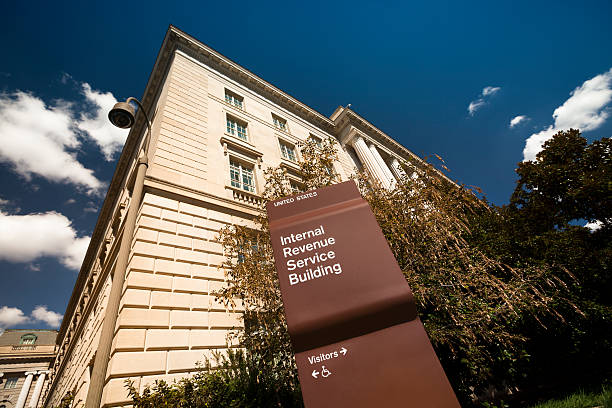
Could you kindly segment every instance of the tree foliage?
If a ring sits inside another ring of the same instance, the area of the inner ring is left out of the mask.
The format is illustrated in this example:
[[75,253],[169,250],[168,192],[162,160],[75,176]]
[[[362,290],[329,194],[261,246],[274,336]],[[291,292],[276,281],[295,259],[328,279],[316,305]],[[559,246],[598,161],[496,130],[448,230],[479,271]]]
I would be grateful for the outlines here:
[[170,384],[162,380],[140,392],[135,387],[133,383],[128,380],[126,385],[134,406],[138,408],[158,408],[162,407],[183,408],[199,408],[216,407],[239,408],[280,407],[290,408],[302,406],[298,387],[270,369],[268,365],[255,354],[243,351],[229,349],[225,355],[218,354],[213,358],[214,368],[210,360],[190,377],[181,379],[178,383]]
[[520,211],[527,227],[533,228],[533,234],[551,230],[568,228],[570,221],[581,219],[591,221],[599,221],[609,228],[612,222],[612,139],[606,138],[595,141],[589,146],[578,130],[571,129],[567,131],[560,131],[544,144],[542,151],[536,156],[536,160],[519,163],[517,171],[519,178],[516,188],[510,199],[510,206]]
[[[419,315],[452,384],[464,404],[486,399],[494,389],[510,392],[520,383],[533,357],[530,352],[541,352],[532,339],[554,339],[569,323],[585,318],[584,305],[571,291],[580,283],[571,269],[587,251],[585,240],[579,249],[584,252],[572,259],[568,246],[576,245],[578,239],[569,234],[563,239],[543,242],[541,236],[562,230],[578,235],[595,236],[581,227],[573,228],[569,222],[577,216],[590,220],[606,220],[607,205],[600,202],[610,192],[604,188],[611,173],[608,167],[602,168],[599,158],[609,156],[609,139],[589,149],[570,132],[564,142],[556,139],[545,146],[545,152],[538,156],[543,165],[525,163],[518,167],[520,179],[510,206],[501,209],[490,206],[466,189],[450,182],[428,163],[404,163],[406,174],[391,191],[374,184],[363,174],[355,176],[363,196],[368,201],[415,296]],[[140,394],[133,392],[136,407],[156,406],[145,404],[163,394],[171,397],[177,405],[185,398],[198,403],[177,406],[251,406],[239,393],[260,399],[262,406],[301,405],[297,372],[286,326],[266,216],[263,210],[249,225],[234,225],[223,229],[219,236],[226,256],[225,269],[228,285],[216,295],[230,308],[241,302],[244,309],[244,329],[235,333],[246,354],[230,354],[219,370],[205,370],[175,386],[159,385]],[[300,170],[305,189],[317,188],[340,181],[332,168],[337,155],[333,142],[326,141],[321,147],[310,141],[301,146]],[[265,202],[292,194],[288,173],[281,167],[265,170],[266,182],[263,195]],[[223,405],[215,405],[202,397],[228,398]],[[547,181],[546,172],[554,172],[553,177]],[[567,178],[571,180],[560,186],[556,185]],[[199,396],[188,396],[196,389]],[[538,255],[543,248],[546,256]],[[582,202],[589,195],[589,203]]]
[[[226,259],[224,266],[229,284],[218,293],[220,299],[229,307],[234,306],[236,299],[240,299],[245,309],[244,316],[245,330],[238,333],[240,343],[268,364],[268,369],[280,373],[297,389],[299,389],[296,366],[286,325],[284,311],[274,261],[267,216],[262,208],[260,213],[249,226],[228,226],[220,231],[219,239],[223,246]],[[330,185],[340,180],[333,168],[333,163],[337,159],[334,142],[327,140],[318,145],[312,140],[300,145],[301,154],[299,163],[304,189],[310,189]],[[264,203],[293,194],[288,174],[283,167],[265,169]]]
[[[499,374],[512,372],[512,365],[522,357],[523,350],[520,346],[526,338],[520,333],[512,330],[514,324],[525,314],[537,319],[544,315],[560,317],[549,305],[553,298],[561,298],[566,286],[562,279],[551,275],[546,267],[510,268],[470,246],[465,237],[469,232],[468,224],[470,215],[489,211],[488,207],[468,191],[446,180],[431,165],[410,166],[410,176],[403,177],[392,192],[371,183],[365,175],[357,177],[362,193],[369,203],[415,295],[421,318],[455,386],[465,398],[490,384],[493,378],[508,380],[508,376]],[[263,212],[252,227],[229,227],[221,232],[221,240],[229,257],[225,266],[230,284],[220,295],[229,306],[237,296],[245,302],[245,331],[240,334],[242,344],[273,362],[274,369],[296,372],[286,328],[277,276],[274,267],[267,220]],[[321,187],[337,181],[328,170],[336,157],[333,145],[328,143],[322,151],[308,142],[301,150],[301,169],[309,188]],[[283,169],[271,169],[266,174],[265,200],[270,200],[289,195],[287,176]]]
[[366,182],[361,183],[363,193],[370,205],[416,298],[419,315],[453,386],[465,403],[471,399],[486,398],[485,390],[495,388],[506,390],[514,383],[520,367],[525,358],[524,344],[527,339],[523,332],[516,330],[518,322],[525,318],[538,322],[545,318],[563,320],[563,316],[551,306],[554,301],[566,298],[567,286],[565,280],[553,274],[547,265],[530,265],[511,267],[490,256],[469,242],[471,218],[482,216],[490,211],[488,206],[476,198],[472,192],[449,182],[430,166],[412,169],[412,175],[401,180],[395,189],[390,191],[372,186]]
[[[588,385],[612,374],[609,363],[612,359],[612,278],[609,268],[612,263],[611,207],[612,203],[612,171],[611,138],[604,138],[588,144],[577,129],[559,132],[546,142],[534,161],[519,163],[517,185],[511,197],[509,205],[499,207],[472,219],[470,241],[488,254],[511,266],[536,265],[549,265],[554,276],[562,278],[570,274],[574,277],[568,281],[570,303],[556,302],[555,309],[563,312],[566,317],[564,321],[544,320],[545,329],[538,328],[528,319],[521,320],[519,330],[527,337],[526,352],[531,355],[531,364],[523,370],[525,377],[523,388],[542,395],[544,386],[552,396],[569,386]],[[582,226],[587,221],[601,223],[599,229],[593,231]]]

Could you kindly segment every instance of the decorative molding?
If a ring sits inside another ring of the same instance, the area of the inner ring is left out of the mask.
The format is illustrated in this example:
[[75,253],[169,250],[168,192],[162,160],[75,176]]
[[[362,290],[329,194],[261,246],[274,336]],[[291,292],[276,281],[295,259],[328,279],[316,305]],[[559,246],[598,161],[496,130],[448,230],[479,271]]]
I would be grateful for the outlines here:
[[390,156],[405,159],[405,156],[409,156],[420,164],[424,164],[421,158],[416,155],[365,119],[350,109],[346,108],[337,117],[335,121],[337,127],[336,130],[338,135],[346,125],[352,125],[359,129],[365,135],[365,139],[375,143]]
[[234,200],[253,206],[259,207],[263,204],[263,200],[260,195],[234,187],[230,185],[226,185],[225,188],[232,191],[233,196]]
[[227,147],[230,146],[234,149],[246,155],[253,156],[255,159],[263,157],[263,153],[256,149],[254,145],[228,134],[224,134],[220,139],[220,141],[224,148],[224,154],[227,155],[228,151]]
[[284,158],[281,158],[280,166],[297,173],[299,174],[301,170],[300,166],[296,163],[291,161]]
[[184,200],[195,201],[199,203],[203,203],[214,206],[222,206],[232,212],[240,214],[240,216],[251,217],[257,214],[252,205],[246,205],[227,198],[215,195],[199,190],[180,185],[158,178],[147,176],[145,183],[146,192],[150,192],[156,194],[165,193],[165,196],[170,196],[178,201]]
[[235,79],[244,86],[258,93],[299,117],[323,129],[333,130],[334,124],[330,119],[311,108],[260,78],[211,48],[171,25],[168,30],[162,48],[169,47],[168,43],[174,46],[172,51],[179,50],[211,67],[223,74]]

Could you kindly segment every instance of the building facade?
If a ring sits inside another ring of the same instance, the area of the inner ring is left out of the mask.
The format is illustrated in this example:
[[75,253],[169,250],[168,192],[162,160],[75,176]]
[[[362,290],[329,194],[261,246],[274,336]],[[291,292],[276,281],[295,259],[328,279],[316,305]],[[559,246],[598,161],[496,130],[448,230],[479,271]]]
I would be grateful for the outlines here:
[[55,356],[55,347],[57,331],[53,330],[15,330],[9,329],[0,334],[0,408],[38,408],[42,402],[41,396],[48,385],[48,379],[49,369]]
[[[339,142],[338,159],[333,169],[344,180],[362,168],[378,183],[389,188],[403,173],[401,163],[420,161],[412,153],[347,107],[340,107],[329,117],[324,116],[171,25],[168,30],[142,98],[144,108],[152,119],[152,132],[142,198],[132,236],[123,237],[138,157],[147,127],[143,115],[138,114],[125,144],[64,317],[57,341],[58,354],[52,367],[51,384],[43,398],[47,407],[54,407],[67,392],[74,392],[76,402],[90,401],[95,378],[103,377],[100,406],[111,407],[129,405],[125,381],[130,378],[138,389],[160,379],[173,380],[190,374],[201,361],[213,351],[237,346],[228,342],[227,334],[241,325],[240,307],[230,311],[215,300],[214,292],[226,284],[222,264],[225,258],[217,236],[219,229],[227,225],[249,225],[261,202],[264,168],[284,166],[296,189],[300,187],[298,143],[309,138],[316,141],[331,138]],[[120,242],[129,240],[129,259],[123,280],[115,269],[120,252]],[[112,343],[109,356],[95,356],[106,338],[102,334],[105,321],[112,331]],[[121,288],[118,310],[106,313],[113,286]]]

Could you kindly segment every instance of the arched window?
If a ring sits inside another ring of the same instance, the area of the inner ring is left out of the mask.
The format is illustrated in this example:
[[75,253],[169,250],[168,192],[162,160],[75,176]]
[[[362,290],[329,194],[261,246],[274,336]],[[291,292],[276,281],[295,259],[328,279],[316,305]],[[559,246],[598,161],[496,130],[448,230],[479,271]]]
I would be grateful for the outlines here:
[[35,344],[36,340],[37,340],[37,336],[31,333],[27,334],[21,335],[20,344],[25,345],[31,345]]

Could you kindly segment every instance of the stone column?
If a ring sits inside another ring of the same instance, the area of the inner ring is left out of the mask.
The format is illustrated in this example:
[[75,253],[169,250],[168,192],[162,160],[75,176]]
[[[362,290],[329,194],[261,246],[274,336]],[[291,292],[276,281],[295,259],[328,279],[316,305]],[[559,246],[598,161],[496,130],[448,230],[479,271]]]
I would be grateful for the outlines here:
[[26,372],[25,375],[26,375],[26,379],[23,385],[14,408],[24,408],[27,397],[29,393],[30,388],[35,372]]
[[395,178],[374,144],[370,144],[369,148],[376,160],[378,165],[382,170],[388,180],[391,187],[393,187],[396,181]]
[[389,182],[382,169],[378,165],[375,158],[371,152],[363,138],[360,136],[356,136],[352,141],[352,145],[354,149],[357,154],[359,159],[372,177],[379,183],[384,187],[389,188]]
[[404,170],[401,166],[399,162],[395,157],[392,161],[391,168],[393,171],[397,179],[399,180],[406,176],[406,174]]
[[32,397],[28,406],[30,408],[37,408],[38,403],[42,390],[47,372],[48,371],[40,371],[37,379],[33,393]]

